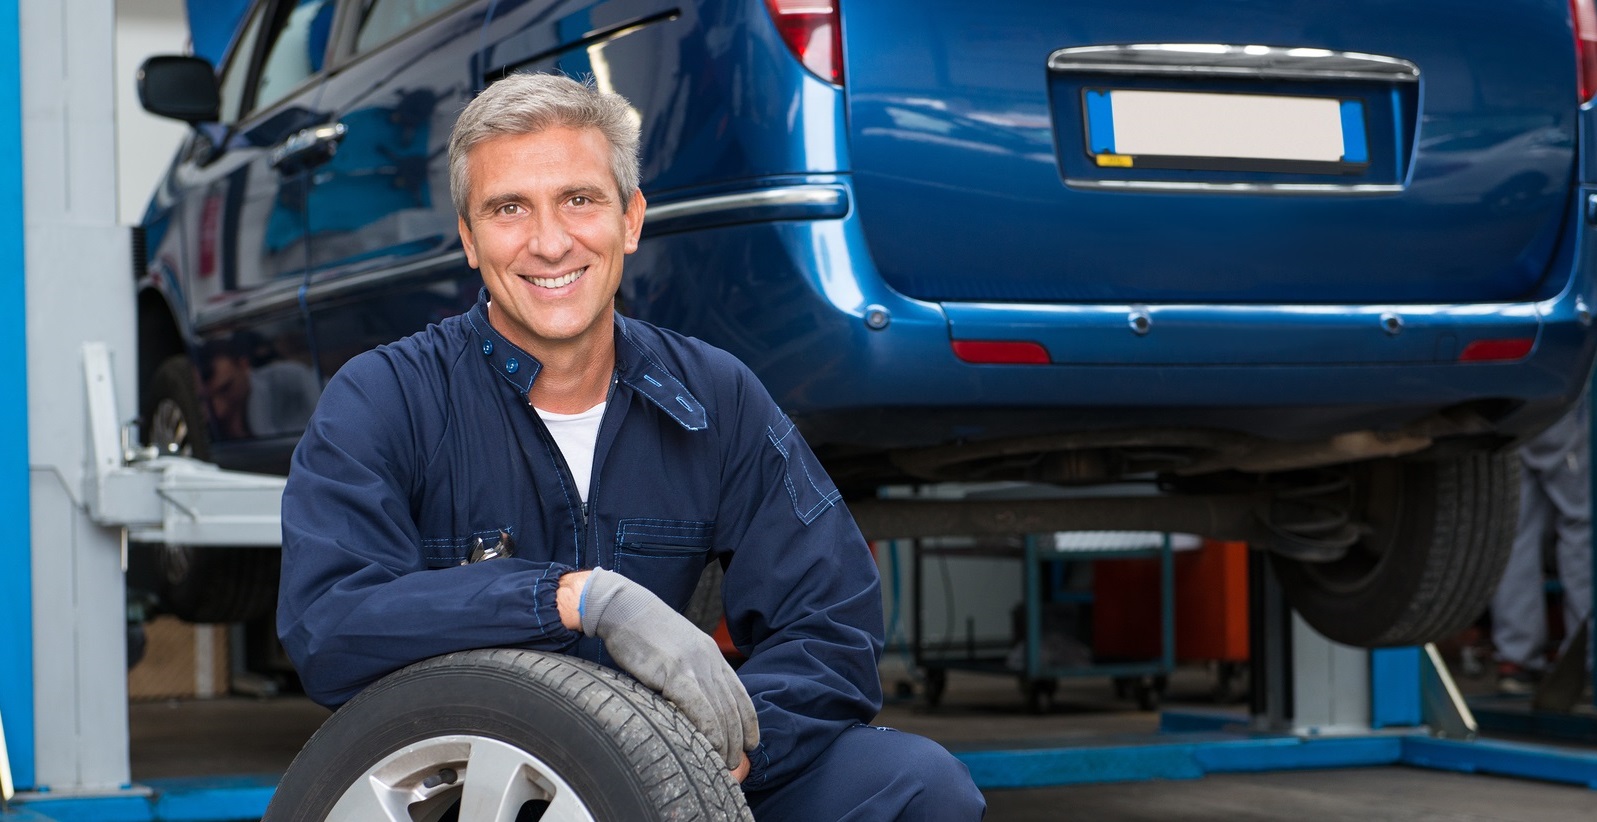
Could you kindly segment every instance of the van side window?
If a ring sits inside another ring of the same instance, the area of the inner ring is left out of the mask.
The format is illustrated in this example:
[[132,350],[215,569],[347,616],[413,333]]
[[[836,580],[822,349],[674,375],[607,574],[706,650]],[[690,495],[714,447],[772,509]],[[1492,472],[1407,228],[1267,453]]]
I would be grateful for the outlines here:
[[284,97],[322,69],[331,31],[331,25],[336,4],[333,0],[300,0],[283,4],[275,16],[277,22],[259,75],[250,111],[265,109]]
[[242,116],[247,78],[250,72],[251,58],[254,52],[264,14],[264,4],[255,10],[239,37],[228,58],[219,83],[220,109],[221,122],[234,123]]
[[414,25],[461,1],[459,0],[370,0],[359,24],[355,47],[356,53],[363,53],[387,42]]

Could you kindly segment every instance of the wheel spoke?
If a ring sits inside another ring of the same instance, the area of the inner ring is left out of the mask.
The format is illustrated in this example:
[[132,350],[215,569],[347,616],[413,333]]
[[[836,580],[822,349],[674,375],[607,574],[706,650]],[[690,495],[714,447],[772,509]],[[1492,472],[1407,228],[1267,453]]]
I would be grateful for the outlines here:
[[460,814],[461,822],[514,822],[522,805],[529,800],[545,798],[544,794],[531,779],[530,756],[510,746],[487,740],[478,740],[472,746],[470,758],[466,768]]
[[405,811],[402,798],[396,796],[392,788],[368,773],[364,775],[348,788],[326,817],[327,822],[372,822],[377,819],[389,822],[408,822],[410,816]]
[[541,822],[596,822],[593,817],[573,790],[568,787],[557,791],[541,818]]

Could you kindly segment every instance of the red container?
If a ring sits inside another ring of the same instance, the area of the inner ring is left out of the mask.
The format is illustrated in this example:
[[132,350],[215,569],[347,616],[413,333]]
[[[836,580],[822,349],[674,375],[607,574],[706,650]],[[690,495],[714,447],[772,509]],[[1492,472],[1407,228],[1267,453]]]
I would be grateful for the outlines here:
[[[1183,661],[1247,662],[1248,658],[1248,548],[1246,543],[1205,540],[1200,549],[1177,552],[1174,558],[1176,660]],[[1159,655],[1161,607],[1159,561],[1154,558],[1096,560],[1094,565],[1093,588],[1093,650],[1097,660],[1152,659]]]

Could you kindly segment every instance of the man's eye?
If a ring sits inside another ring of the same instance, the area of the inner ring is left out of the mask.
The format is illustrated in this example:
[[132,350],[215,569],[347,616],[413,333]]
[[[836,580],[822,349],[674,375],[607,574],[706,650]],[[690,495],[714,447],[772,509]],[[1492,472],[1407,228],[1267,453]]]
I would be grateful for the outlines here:
[[579,207],[588,205],[592,202],[591,199],[583,195],[578,195],[571,198],[570,203],[575,206],[579,206]]
[[514,215],[521,213],[521,205],[513,203],[507,203],[498,207],[496,213],[504,215]]

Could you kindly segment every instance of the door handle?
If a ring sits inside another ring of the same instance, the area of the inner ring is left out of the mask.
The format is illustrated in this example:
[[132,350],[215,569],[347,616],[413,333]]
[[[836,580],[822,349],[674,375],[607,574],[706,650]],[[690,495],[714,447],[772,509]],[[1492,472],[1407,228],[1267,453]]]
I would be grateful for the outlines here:
[[295,170],[326,161],[334,156],[339,144],[347,132],[347,126],[341,122],[304,129],[297,132],[272,150],[269,159],[271,167],[283,170]]

